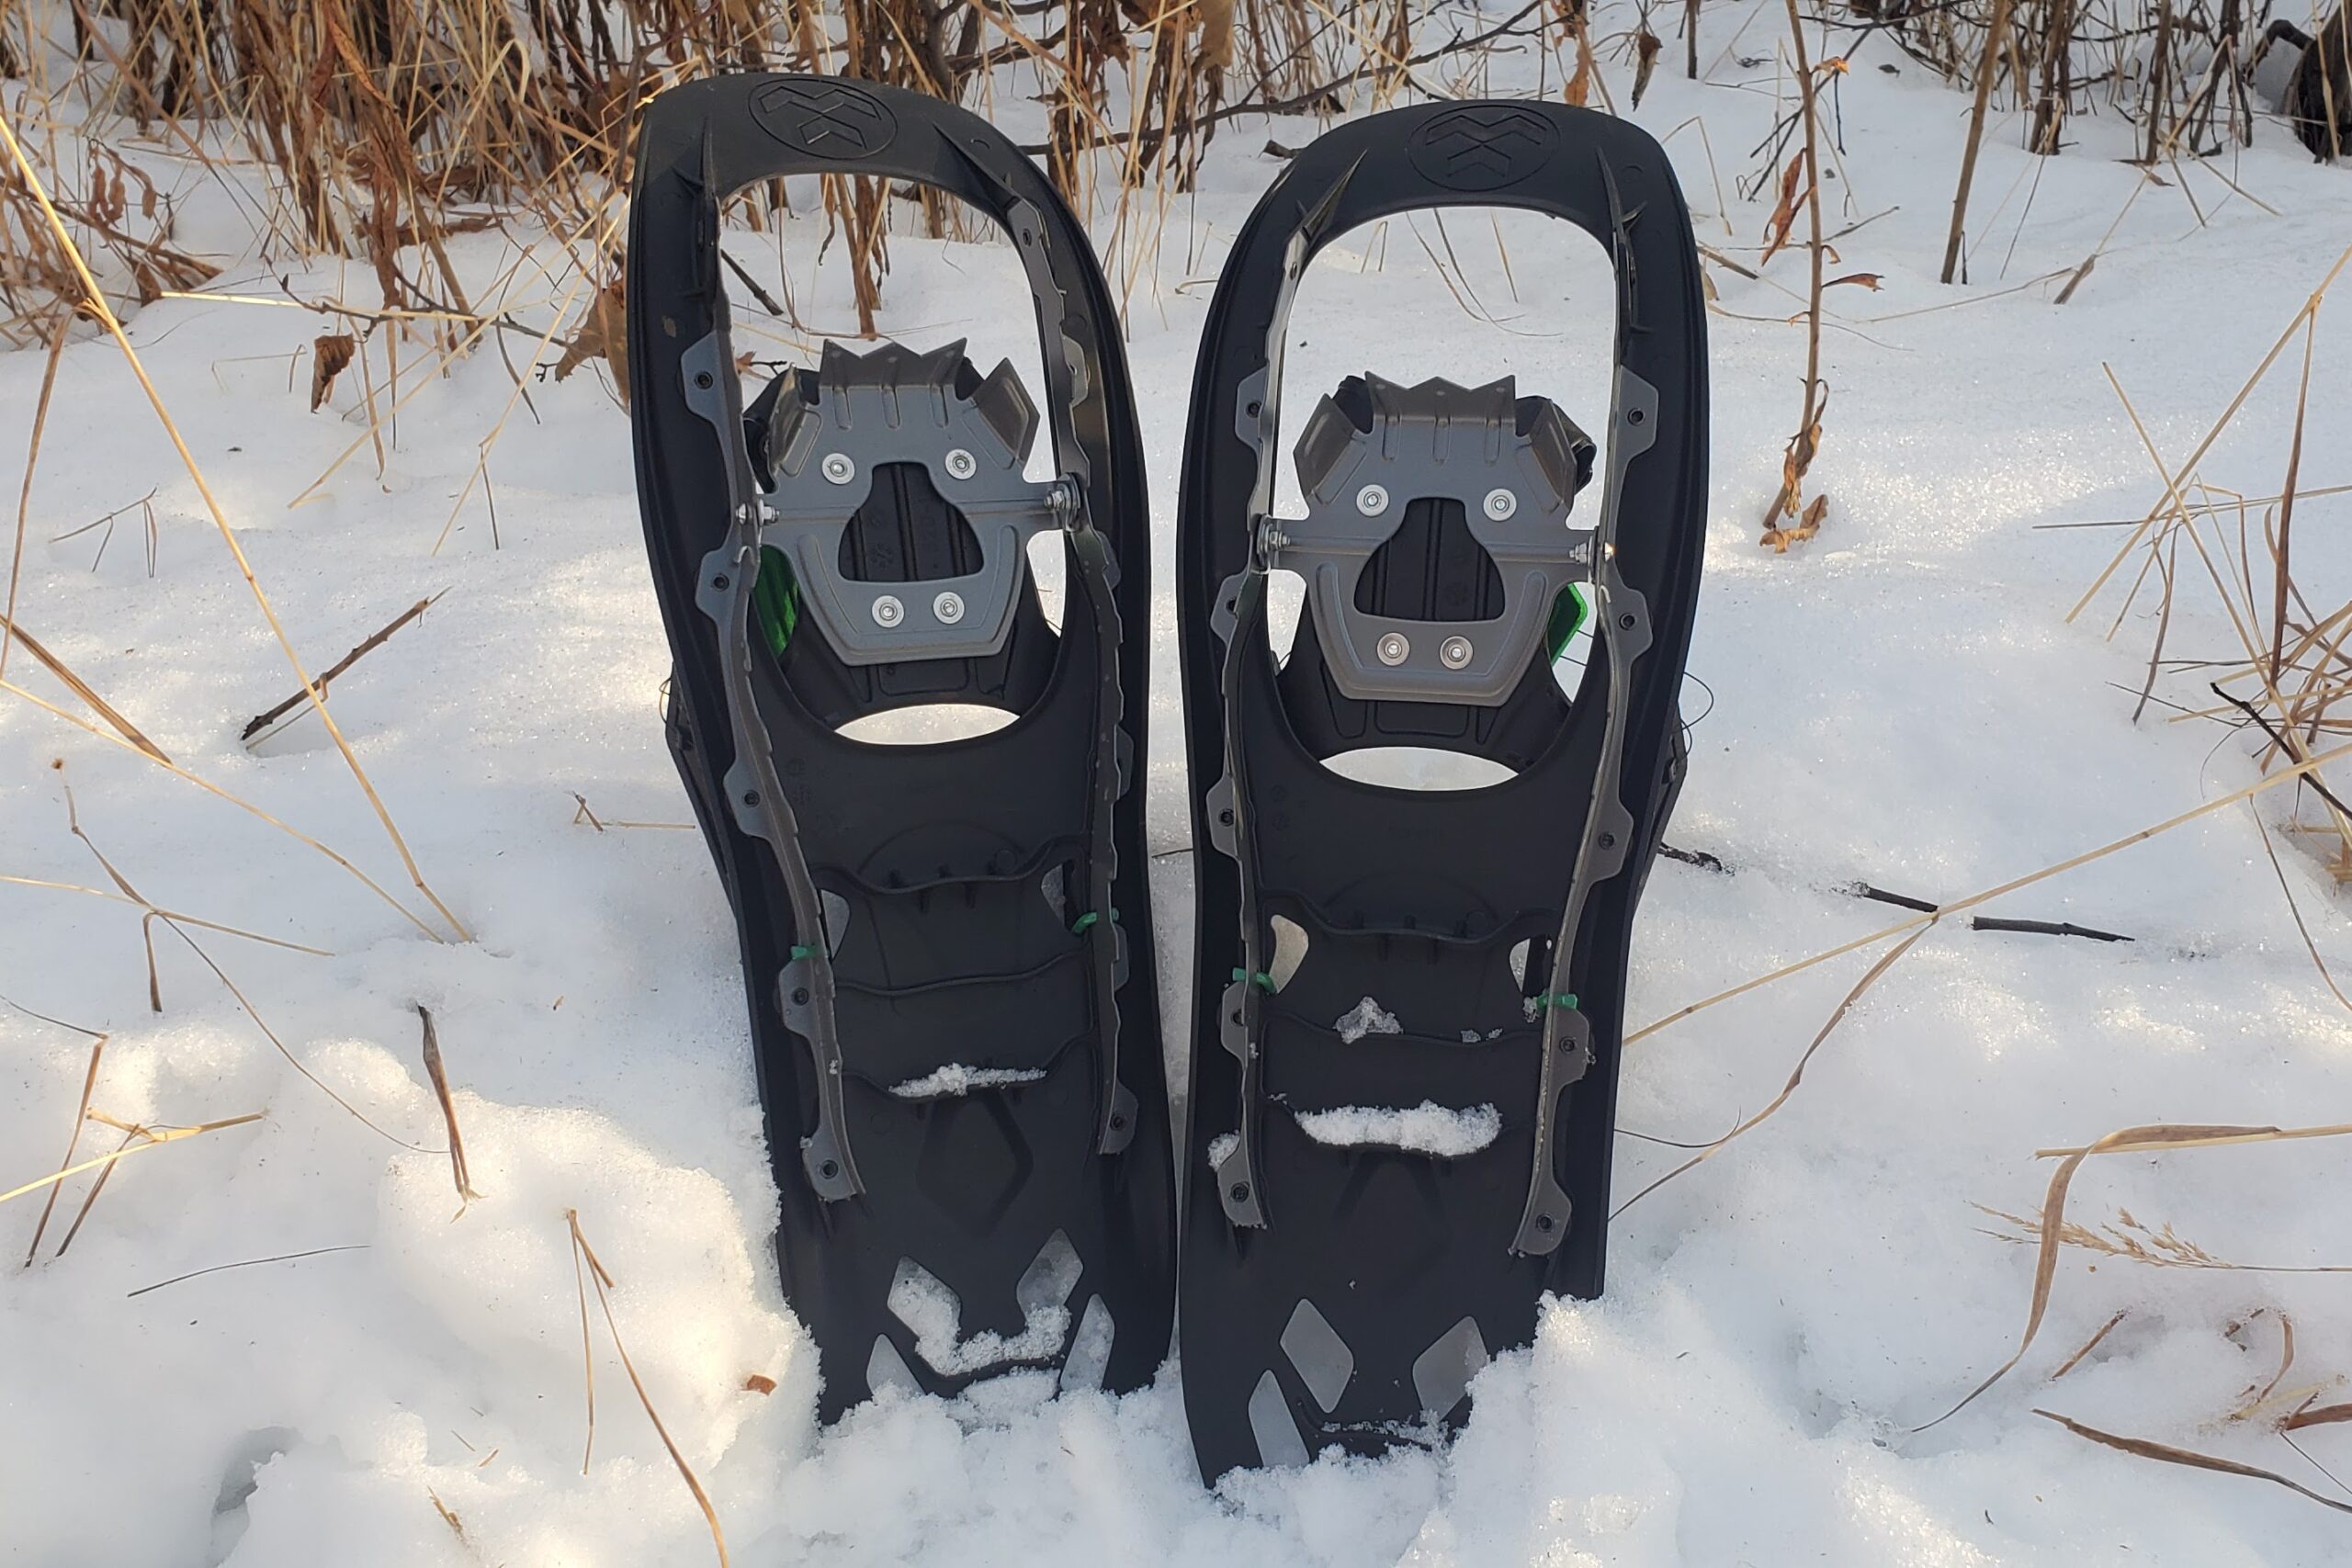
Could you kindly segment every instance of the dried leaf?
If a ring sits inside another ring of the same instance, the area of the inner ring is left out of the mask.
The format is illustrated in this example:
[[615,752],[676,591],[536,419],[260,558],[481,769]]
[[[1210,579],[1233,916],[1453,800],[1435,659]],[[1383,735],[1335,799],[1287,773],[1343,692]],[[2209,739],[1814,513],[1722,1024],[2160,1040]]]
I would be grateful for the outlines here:
[[753,1373],[747,1377],[742,1385],[744,1390],[764,1395],[773,1393],[777,1385],[774,1379],[761,1373]]
[[1792,231],[1797,207],[1801,198],[1797,182],[1804,172],[1804,152],[1800,151],[1792,154],[1783,173],[1777,203],[1767,222],[1765,232],[1766,243],[1758,265],[1766,265],[1787,242]]
[[481,1195],[470,1187],[469,1170],[454,1102],[448,1084],[434,1017],[421,1003],[415,1007],[422,1022],[422,1056],[434,1092],[443,1114],[448,1139],[454,1185],[460,1199],[460,1214],[468,1202],[480,1200]]
[[2283,1430],[2294,1430],[2317,1426],[2352,1422],[2352,1404],[2336,1404],[2326,1405],[2308,1406],[2294,1413],[2283,1424]]
[[1826,280],[1823,285],[1824,289],[1849,284],[1861,286],[1872,291],[1879,291],[1882,286],[1882,275],[1867,272],[1858,272]]
[[2119,1310],[2052,1374],[2052,1382],[2063,1379],[2088,1356],[2128,1314],[2129,1307]]
[[552,373],[556,381],[565,380],[580,365],[592,358],[604,358],[610,368],[617,394],[626,408],[628,385],[625,318],[625,290],[623,281],[616,279],[601,288],[586,308],[581,322]]
[[313,369],[309,407],[315,412],[325,403],[340,373],[351,364],[356,355],[356,339],[348,333],[318,335],[313,344]]
[[1234,0],[1200,0],[1197,8],[1201,20],[1201,31],[1197,48],[1197,62],[1205,69],[1221,72],[1230,64],[1233,50]]
[[1637,33],[1634,40],[1637,57],[1636,73],[1632,91],[1632,107],[1638,108],[1653,75],[1656,61],[1662,48],[1661,39],[1644,24]]
[[2272,1482],[2334,1510],[2352,1514],[2352,1504],[2331,1498],[2278,1473],[2245,1463],[2143,1438],[2117,1435],[2088,1427],[2057,1413],[2038,1409],[2033,1413],[2057,1423],[2086,1439],[2139,1457],[2205,1471]]

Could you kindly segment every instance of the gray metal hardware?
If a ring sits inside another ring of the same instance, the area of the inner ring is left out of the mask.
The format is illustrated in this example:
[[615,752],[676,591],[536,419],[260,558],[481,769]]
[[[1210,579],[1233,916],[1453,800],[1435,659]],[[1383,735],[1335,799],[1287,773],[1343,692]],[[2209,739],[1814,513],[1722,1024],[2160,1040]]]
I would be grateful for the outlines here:
[[[1272,564],[1301,573],[1330,674],[1342,694],[1360,700],[1410,699],[1495,705],[1515,688],[1541,644],[1556,596],[1568,584],[1592,576],[1594,531],[1567,521],[1591,445],[1555,406],[1544,401],[1521,430],[1515,385],[1510,378],[1473,389],[1434,378],[1411,388],[1367,375],[1371,428],[1360,430],[1339,403],[1327,396],[1308,421],[1295,455],[1307,516],[1283,520]],[[1465,525],[1496,563],[1505,591],[1502,615],[1482,622],[1419,622],[1369,615],[1355,606],[1357,583],[1371,557],[1395,532],[1411,501],[1451,501],[1462,506]]]
[[[786,554],[808,611],[834,651],[849,665],[988,656],[1001,650],[1012,625],[1024,572],[1029,537],[1070,525],[1080,499],[1066,482],[1034,483],[1021,472],[1039,424],[1037,412],[1009,360],[967,391],[956,387],[965,344],[960,341],[921,354],[889,343],[862,355],[829,343],[817,371],[814,401],[786,390],[769,426],[767,455],[775,488],[763,497],[762,543]],[[922,581],[852,581],[841,570],[842,536],[886,467],[903,464],[922,466],[940,496],[965,518],[979,545],[980,566],[961,577]],[[931,606],[934,614],[908,613],[908,604]]]
[[[1650,649],[1652,634],[1646,600],[1623,581],[1614,546],[1622,524],[1619,510],[1627,468],[1656,444],[1659,395],[1646,380],[1620,366],[1615,376],[1610,465],[1596,554],[1596,658],[1605,658],[1610,673],[1608,706],[1594,793],[1554,951],[1546,994],[1565,992],[1584,908],[1599,884],[1622,871],[1633,839],[1634,818],[1623,801],[1622,774],[1634,664]],[[1552,1156],[1561,1095],[1587,1073],[1593,1058],[1590,1023],[1580,1012],[1555,1005],[1545,1009],[1539,1064],[1532,1159],[1528,1193],[1510,1250],[1521,1255],[1547,1256],[1565,1241],[1572,1217],[1572,1202],[1555,1177]]]

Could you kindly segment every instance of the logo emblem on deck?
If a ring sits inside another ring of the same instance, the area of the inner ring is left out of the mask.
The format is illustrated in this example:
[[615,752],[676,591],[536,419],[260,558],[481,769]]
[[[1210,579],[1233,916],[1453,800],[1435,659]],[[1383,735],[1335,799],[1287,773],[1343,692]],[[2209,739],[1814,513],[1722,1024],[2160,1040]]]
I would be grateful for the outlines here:
[[896,119],[876,97],[847,84],[788,81],[775,85],[754,97],[751,114],[763,129],[791,148],[815,157],[830,159],[860,159],[876,154],[890,144],[898,129]]
[[1461,191],[1485,191],[1513,184],[1534,173],[1549,158],[1556,136],[1549,120],[1531,111],[1510,106],[1484,105],[1457,109],[1429,121],[1413,138],[1408,152],[1415,166],[1429,179]]

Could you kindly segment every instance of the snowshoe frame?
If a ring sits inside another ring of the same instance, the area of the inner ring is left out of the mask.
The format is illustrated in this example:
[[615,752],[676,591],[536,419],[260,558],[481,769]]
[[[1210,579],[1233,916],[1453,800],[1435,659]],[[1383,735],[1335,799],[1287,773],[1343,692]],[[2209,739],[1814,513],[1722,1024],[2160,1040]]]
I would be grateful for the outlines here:
[[[1179,519],[1180,630],[1197,895],[1180,1326],[1187,1410],[1204,1478],[1246,1464],[1300,1462],[1330,1442],[1363,1453],[1439,1433],[1465,1411],[1467,1382],[1492,1354],[1532,1339],[1541,1294],[1600,1292],[1624,980],[1634,911],[1685,765],[1677,700],[1696,601],[1706,515],[1707,387],[1702,284],[1686,206],[1660,146],[1629,122],[1555,104],[1495,101],[1404,107],[1338,127],[1298,154],[1242,229],[1213,297],[1194,381]],[[1319,246],[1359,225],[1411,209],[1467,205],[1523,208],[1572,220],[1609,251],[1616,268],[1616,369],[1604,497],[1591,524],[1563,520],[1580,474],[1556,411],[1513,389],[1350,381],[1316,412],[1297,447],[1309,522],[1272,519],[1284,326],[1297,280]],[[1498,1108],[1498,1135],[1463,1157],[1316,1143],[1298,1112],[1420,1102]],[[1515,776],[1476,791],[1424,793],[1362,784],[1323,768],[1321,760],[1365,744],[1438,747],[1504,762]],[[1555,686],[1539,628],[1566,581],[1589,584],[1595,642],[1573,704]],[[1263,630],[1269,566],[1301,570],[1311,609],[1279,666]],[[1369,995],[1398,1030],[1342,1041],[1331,1021]],[[1275,979],[1276,916],[1307,938],[1294,971]],[[1452,462],[1443,432],[1459,419],[1479,434]]]
[[[1027,1365],[1120,1392],[1148,1382],[1167,1352],[1173,1292],[1172,1183],[1136,761],[1145,738],[1149,552],[1143,463],[1114,309],[1081,230],[1035,166],[982,119],[922,95],[841,79],[753,73],[685,84],[649,107],[639,137],[628,246],[628,339],[636,461],[650,559],[674,663],[665,712],[670,743],[737,919],[757,1071],[781,1201],[777,1244],[784,1291],[817,1342],[827,1422],[890,1383],[950,1394],[985,1373]],[[746,410],[733,355],[718,244],[721,204],[751,183],[806,175],[863,175],[937,186],[992,218],[1017,247],[1035,310],[1046,384],[1035,409],[1007,367],[982,378],[954,346],[922,355],[889,344],[780,377]],[[842,722],[896,707],[979,702],[1020,716],[991,734],[925,747],[867,745],[836,733]],[[1045,527],[1066,541],[1067,607],[1058,637],[1042,616],[1022,545]],[[959,1334],[1001,1353],[928,1359],[902,1289],[937,1304],[936,1285],[952,1292]],[[1040,487],[1020,478],[1041,408],[1058,477]]]

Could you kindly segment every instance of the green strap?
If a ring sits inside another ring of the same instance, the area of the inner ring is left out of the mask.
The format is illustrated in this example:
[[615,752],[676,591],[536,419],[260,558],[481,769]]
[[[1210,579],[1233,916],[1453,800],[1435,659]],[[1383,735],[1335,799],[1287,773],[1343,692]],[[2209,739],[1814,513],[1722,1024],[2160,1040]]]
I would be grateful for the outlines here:
[[1579,1010],[1578,997],[1573,992],[1561,992],[1544,995],[1530,998],[1539,1010],[1558,1008],[1572,1011]]
[[[1082,934],[1103,918],[1100,911],[1089,911],[1080,915],[1069,928],[1072,934]],[[1120,918],[1118,910],[1114,907],[1109,912],[1110,919],[1116,924]]]
[[782,655],[797,626],[799,615],[799,588],[786,555],[773,547],[762,547],[760,571],[753,586],[754,607],[763,637],[774,655]]
[[789,958],[796,962],[815,957],[821,951],[817,946],[807,944],[795,944],[789,950]]
[[1258,985],[1271,995],[1277,989],[1270,975],[1263,972],[1249,971],[1237,966],[1231,972],[1231,978],[1237,982],[1246,978]]
[[1589,606],[1581,591],[1572,584],[1562,590],[1555,599],[1546,630],[1546,644],[1550,660],[1555,662],[1563,656],[1569,643],[1587,617]]

